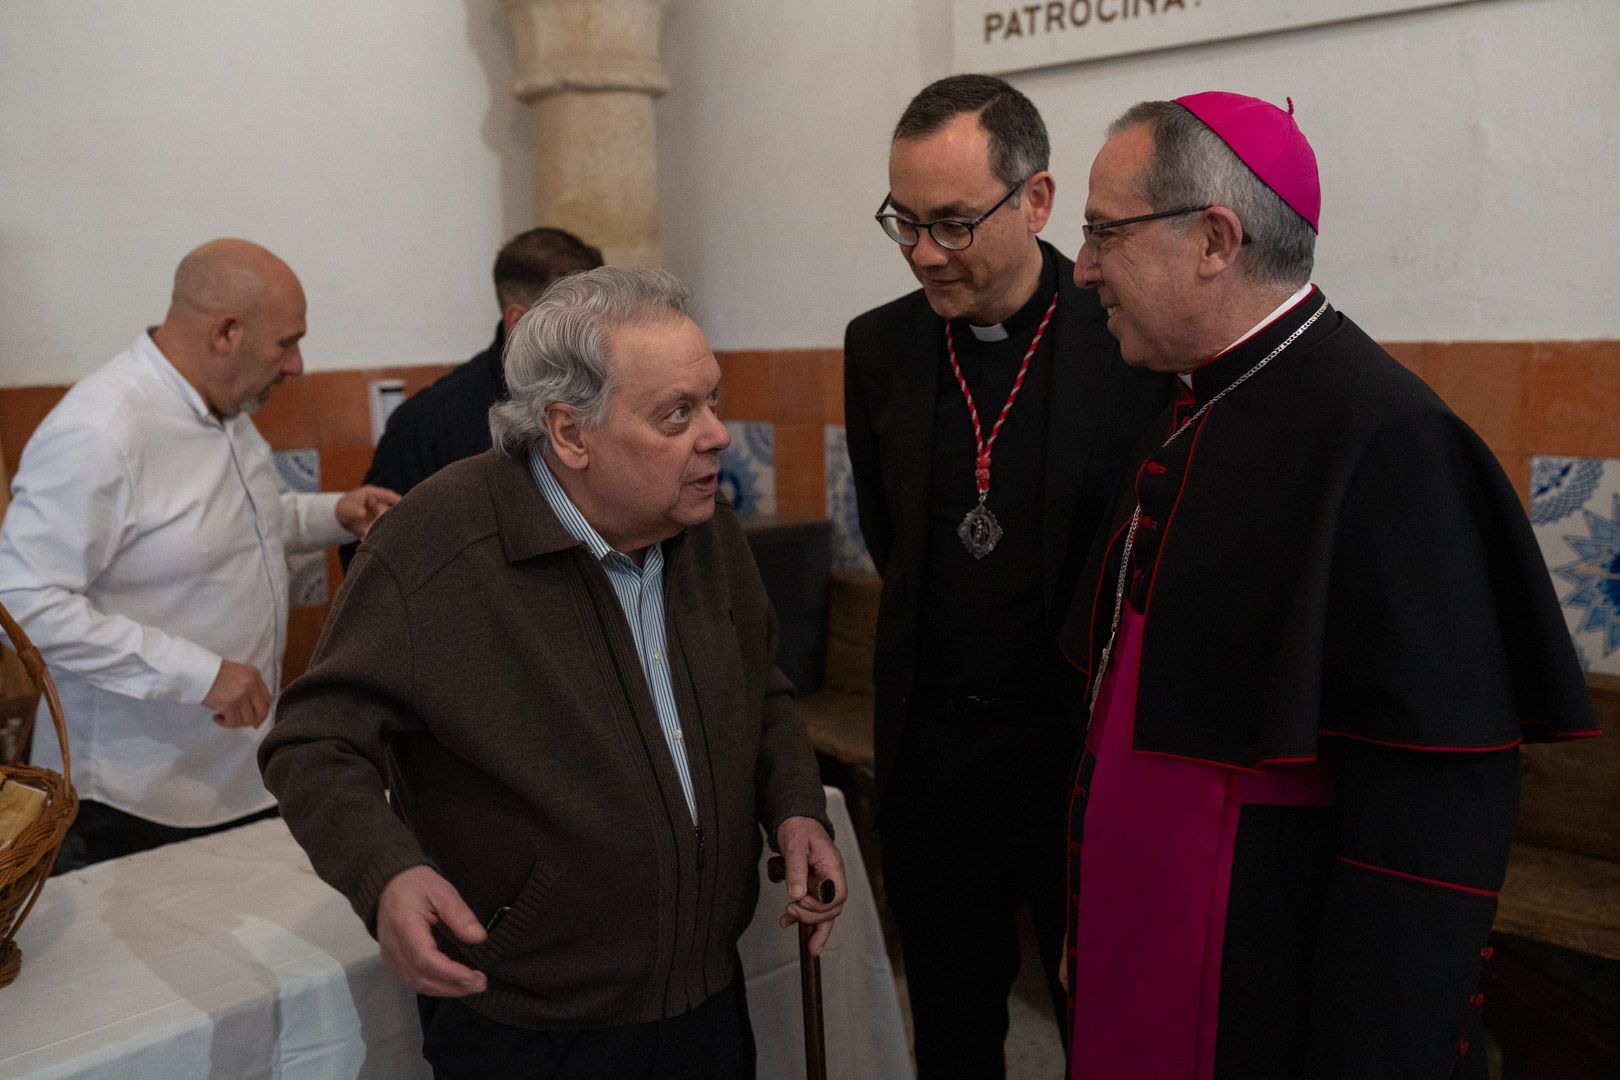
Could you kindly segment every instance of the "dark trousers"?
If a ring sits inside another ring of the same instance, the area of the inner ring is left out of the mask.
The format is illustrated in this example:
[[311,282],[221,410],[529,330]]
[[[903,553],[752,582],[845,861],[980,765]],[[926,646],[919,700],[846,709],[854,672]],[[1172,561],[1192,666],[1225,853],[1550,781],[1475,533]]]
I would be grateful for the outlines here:
[[85,801],[80,803],[78,813],[64,840],[52,872],[53,876],[106,860],[218,832],[277,816],[278,810],[274,808],[215,826],[191,828],[167,826],[138,817],[99,802]]
[[755,1080],[755,1048],[739,960],[731,985],[686,1014],[653,1022],[590,1030],[537,1031],[507,1025],[485,1018],[457,999],[418,996],[419,1011],[424,1035],[423,1056],[432,1067],[435,1080]]
[[913,1021],[918,1080],[1000,1080],[1005,1074],[1003,1045],[1008,1028],[1008,996],[1021,964],[1016,919],[1020,905],[1029,910],[1058,1029],[1054,1037],[1067,1040],[1066,996],[1057,978],[1065,926],[1065,802],[1071,747],[1063,722],[1050,708],[1019,714],[976,715],[924,696],[911,711],[879,821],[886,893],[900,934]]

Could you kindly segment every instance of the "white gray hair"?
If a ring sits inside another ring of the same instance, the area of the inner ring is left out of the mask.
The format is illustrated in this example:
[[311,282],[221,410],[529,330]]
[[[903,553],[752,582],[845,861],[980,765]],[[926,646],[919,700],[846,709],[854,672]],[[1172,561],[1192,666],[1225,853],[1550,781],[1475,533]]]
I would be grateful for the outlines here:
[[610,334],[620,327],[689,318],[690,294],[683,284],[668,271],[608,266],[572,274],[556,282],[519,320],[506,343],[503,362],[510,398],[491,407],[489,421],[494,448],[512,457],[527,453],[530,446],[546,447],[545,408],[553,402],[567,404],[576,410],[584,427],[597,426],[606,416],[612,389],[608,362]]
[[[1245,245],[1236,265],[1254,284],[1294,289],[1310,281],[1316,234],[1307,221],[1259,179],[1229,146],[1187,108],[1171,101],[1147,101],[1133,106],[1108,128],[1109,137],[1137,127],[1147,127],[1154,138],[1154,155],[1141,174],[1139,193],[1156,211],[1213,205],[1224,206],[1236,214],[1250,243]],[[1197,219],[1190,217],[1173,221],[1171,227],[1186,231]]]

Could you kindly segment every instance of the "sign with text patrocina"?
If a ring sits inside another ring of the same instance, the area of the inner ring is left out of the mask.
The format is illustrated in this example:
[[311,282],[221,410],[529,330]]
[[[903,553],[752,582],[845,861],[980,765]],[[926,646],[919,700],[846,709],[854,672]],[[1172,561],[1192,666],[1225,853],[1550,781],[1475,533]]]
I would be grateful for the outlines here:
[[1004,73],[1293,29],[1412,10],[1481,2],[1477,0],[1051,0],[1021,4],[1013,0],[954,0],[954,71]]

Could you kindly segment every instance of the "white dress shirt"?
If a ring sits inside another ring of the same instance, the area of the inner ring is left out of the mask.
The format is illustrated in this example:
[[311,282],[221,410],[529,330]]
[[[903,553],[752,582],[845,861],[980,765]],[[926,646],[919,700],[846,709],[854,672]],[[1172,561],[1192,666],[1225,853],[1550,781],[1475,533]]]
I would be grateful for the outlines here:
[[[245,414],[221,421],[144,333],[130,347],[74,386],[31,436],[19,464],[0,536],[0,599],[39,647],[59,687],[69,730],[73,780],[80,796],[168,826],[212,826],[266,809],[274,803],[259,776],[254,753],[270,721],[255,729],[221,729],[203,704],[224,658],[256,666],[273,696],[279,688],[290,594],[286,552],[315,550],[349,538],[334,516],[338,494],[279,494],[269,447]],[[60,755],[43,704],[31,755],[37,763],[60,770]]]

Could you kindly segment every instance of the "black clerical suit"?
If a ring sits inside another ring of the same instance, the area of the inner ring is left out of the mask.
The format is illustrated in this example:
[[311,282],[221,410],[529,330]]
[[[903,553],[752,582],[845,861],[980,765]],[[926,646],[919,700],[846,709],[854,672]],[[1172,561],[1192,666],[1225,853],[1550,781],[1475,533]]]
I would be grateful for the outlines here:
[[1016,909],[1029,904],[1055,1004],[1063,999],[1054,975],[1063,936],[1063,817],[1067,777],[1077,746],[1074,713],[1081,691],[1055,646],[1082,561],[1134,442],[1170,394],[1168,377],[1125,366],[1094,293],[1075,287],[1072,263],[1043,243],[1043,275],[1035,294],[1004,324],[1006,340],[982,342],[963,319],[951,324],[957,357],[979,413],[982,435],[988,438],[1055,291],[1058,302],[994,449],[987,506],[1005,531],[993,552],[975,560],[955,532],[975,501],[973,426],[947,355],[946,326],[919,290],[860,316],[848,328],[845,344],[846,426],[862,532],[882,580],[874,669],[877,784],[886,891],[902,935],[920,1076],[1000,1076],[1008,991],[1019,966]]

